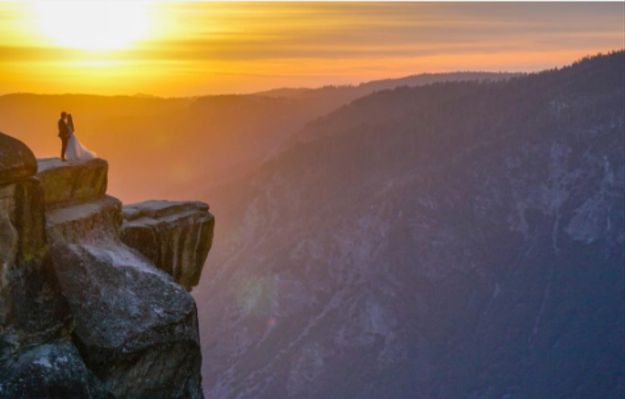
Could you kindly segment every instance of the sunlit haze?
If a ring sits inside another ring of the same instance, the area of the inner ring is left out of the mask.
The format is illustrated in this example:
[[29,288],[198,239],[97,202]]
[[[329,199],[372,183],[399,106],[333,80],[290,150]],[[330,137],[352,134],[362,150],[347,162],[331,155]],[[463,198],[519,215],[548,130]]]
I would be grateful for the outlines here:
[[37,14],[35,23],[44,35],[52,39],[52,43],[61,47],[74,48],[90,51],[97,51],[127,48],[135,41],[144,38],[147,34],[147,3],[110,2],[41,2],[35,3]]
[[565,398],[625,399],[625,2],[488,1],[220,2],[157,0],[0,0],[0,398],[196,398],[219,399]]
[[314,86],[349,83],[421,73],[463,70],[507,71],[531,71],[563,65],[585,55],[623,47],[623,3],[567,4],[419,3],[399,4],[365,3],[218,3],[79,1],[0,3],[0,94],[16,92],[57,93],[131,94],[142,93],[165,96],[250,92],[284,86]]

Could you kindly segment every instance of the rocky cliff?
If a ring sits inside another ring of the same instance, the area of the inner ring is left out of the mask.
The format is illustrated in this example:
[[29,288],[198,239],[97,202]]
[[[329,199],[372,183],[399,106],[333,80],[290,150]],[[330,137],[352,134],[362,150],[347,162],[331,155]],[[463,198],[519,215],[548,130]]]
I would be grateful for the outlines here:
[[[43,159],[37,163],[31,151],[23,143],[0,133],[0,397],[83,398],[201,398],[200,352],[195,301],[181,284],[189,289],[197,279],[211,244],[214,219],[205,204],[180,203],[163,218],[158,220],[158,229],[151,230],[151,238],[166,248],[169,237],[175,237],[178,246],[173,264],[165,254],[154,260],[122,242],[123,213],[120,201],[106,194],[108,164],[99,159],[81,163],[63,163],[56,159]],[[149,204],[132,206],[133,212],[153,215],[154,209]],[[162,265],[174,265],[168,269]]]

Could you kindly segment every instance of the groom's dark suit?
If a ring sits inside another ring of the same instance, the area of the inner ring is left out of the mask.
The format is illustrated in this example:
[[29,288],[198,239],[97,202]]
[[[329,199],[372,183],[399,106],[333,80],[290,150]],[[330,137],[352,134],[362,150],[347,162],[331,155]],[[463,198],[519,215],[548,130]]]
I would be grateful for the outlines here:
[[64,119],[62,117],[58,122],[58,128],[59,132],[58,136],[59,136],[62,142],[61,157],[62,160],[65,160],[65,153],[67,146],[67,145],[69,138],[69,132],[68,127]]

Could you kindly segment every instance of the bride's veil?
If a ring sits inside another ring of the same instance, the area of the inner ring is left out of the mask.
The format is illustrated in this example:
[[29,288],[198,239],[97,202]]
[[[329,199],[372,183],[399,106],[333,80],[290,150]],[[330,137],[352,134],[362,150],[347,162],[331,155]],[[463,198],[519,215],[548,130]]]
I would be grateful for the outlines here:
[[68,129],[71,133],[66,151],[66,158],[70,160],[88,160],[97,157],[97,155],[82,145],[79,140],[74,129],[74,124],[72,115],[68,113],[68,118],[67,123]]

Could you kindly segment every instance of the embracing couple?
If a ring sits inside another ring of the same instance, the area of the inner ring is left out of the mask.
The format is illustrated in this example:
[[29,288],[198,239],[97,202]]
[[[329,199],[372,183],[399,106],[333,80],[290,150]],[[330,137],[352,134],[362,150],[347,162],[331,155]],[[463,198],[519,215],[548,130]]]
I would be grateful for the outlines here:
[[61,112],[61,116],[58,122],[58,128],[59,132],[58,134],[62,142],[61,157],[62,161],[73,160],[87,160],[95,158],[96,155],[81,145],[75,133],[73,118],[71,114],[65,112]]

